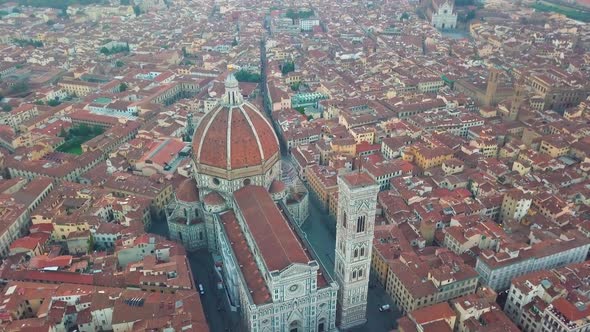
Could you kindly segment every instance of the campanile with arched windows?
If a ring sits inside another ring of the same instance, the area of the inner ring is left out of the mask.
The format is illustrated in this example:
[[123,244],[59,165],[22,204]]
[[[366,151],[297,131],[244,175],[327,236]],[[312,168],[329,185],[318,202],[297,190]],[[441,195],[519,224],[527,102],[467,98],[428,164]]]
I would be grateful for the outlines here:
[[379,191],[379,186],[366,172],[355,172],[338,177],[338,183],[339,189],[335,257],[335,275],[340,287],[338,294],[337,321],[340,328],[345,329],[364,324],[366,319],[367,296],[371,258],[371,251],[373,238],[377,195]]

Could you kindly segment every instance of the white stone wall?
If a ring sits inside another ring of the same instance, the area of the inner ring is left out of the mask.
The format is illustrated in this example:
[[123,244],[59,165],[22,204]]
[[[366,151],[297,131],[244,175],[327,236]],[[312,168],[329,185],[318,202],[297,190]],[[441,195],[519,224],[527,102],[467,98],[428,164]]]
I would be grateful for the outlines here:
[[275,302],[259,306],[250,306],[244,309],[244,319],[247,324],[249,331],[289,331],[295,327],[300,331],[320,331],[320,325],[323,324],[323,331],[336,331],[336,326],[335,322],[336,318],[337,286],[324,288],[309,295],[282,302]]
[[235,179],[229,180],[221,176],[217,177],[205,174],[200,174],[195,171],[195,178],[199,189],[208,192],[212,190],[219,192],[230,198],[232,193],[238,190],[248,184],[262,186],[268,189],[273,180],[280,178],[280,160],[276,160],[278,161],[264,173],[251,176],[239,176],[239,169],[234,175]]

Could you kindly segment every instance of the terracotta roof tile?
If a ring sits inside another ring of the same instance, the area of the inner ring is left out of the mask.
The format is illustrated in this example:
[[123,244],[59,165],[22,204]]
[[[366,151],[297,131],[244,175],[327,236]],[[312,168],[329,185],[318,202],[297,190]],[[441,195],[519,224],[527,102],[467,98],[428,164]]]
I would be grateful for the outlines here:
[[306,264],[312,260],[306,253],[301,243],[294,233],[268,193],[263,187],[255,186],[247,186],[234,193],[235,200],[256,243],[269,271],[281,270],[289,266],[293,263],[297,263]]

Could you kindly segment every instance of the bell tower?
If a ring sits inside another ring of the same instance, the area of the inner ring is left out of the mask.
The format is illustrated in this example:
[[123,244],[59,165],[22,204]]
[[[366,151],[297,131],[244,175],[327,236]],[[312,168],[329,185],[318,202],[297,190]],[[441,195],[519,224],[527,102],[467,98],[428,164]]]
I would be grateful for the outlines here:
[[493,66],[489,68],[489,72],[486,91],[484,99],[484,106],[491,106],[494,104],[494,100],[496,95],[499,79],[501,72],[500,70]]
[[515,87],[514,94],[512,98],[510,107],[509,118],[510,120],[514,120],[518,119],[519,111],[523,103],[525,94],[524,84],[523,80],[519,80],[515,83]]
[[364,324],[366,320],[367,297],[375,217],[377,196],[380,186],[365,172],[355,172],[338,177],[339,196],[336,231],[335,262],[335,276],[340,288],[338,293],[337,310],[337,323],[340,329],[346,329]]

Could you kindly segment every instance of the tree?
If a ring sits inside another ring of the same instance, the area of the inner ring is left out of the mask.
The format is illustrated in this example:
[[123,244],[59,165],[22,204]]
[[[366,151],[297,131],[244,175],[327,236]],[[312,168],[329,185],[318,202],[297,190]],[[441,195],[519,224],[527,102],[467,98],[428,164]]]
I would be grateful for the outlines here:
[[122,92],[126,91],[128,89],[128,85],[125,83],[121,83],[119,86],[119,91]]
[[90,252],[94,250],[94,240],[92,235],[89,235],[88,242],[87,240],[88,246],[88,247],[87,251]]
[[106,47],[102,47],[100,50],[100,53],[107,55],[111,54],[110,53],[110,50]]
[[23,80],[14,84],[10,89],[11,93],[18,94],[23,93],[29,91],[30,87],[28,82],[24,80]]
[[2,111],[6,112],[10,112],[12,110],[12,106],[8,104],[2,104]]
[[58,17],[63,18],[67,18],[69,17],[67,12],[67,8],[62,8],[62,9],[58,15]]
[[119,68],[124,66],[124,62],[120,60],[118,60],[115,62],[115,66]]
[[295,10],[291,8],[289,8],[286,13],[286,17],[289,18],[290,18],[294,21],[297,17],[298,18],[297,12]]
[[62,103],[58,100],[60,99],[54,98],[56,99],[53,99],[47,102],[47,105],[53,107],[60,105]]
[[52,20],[49,20],[45,23],[49,26],[52,26],[56,24],[56,22]]
[[260,82],[261,77],[260,74],[252,73],[246,70],[242,69],[235,73],[235,75],[236,79],[240,82],[249,82],[256,83]]
[[282,74],[285,75],[289,73],[289,72],[293,72],[295,69],[295,64],[292,62],[288,62],[290,61],[286,62],[282,65],[281,70]]
[[133,5],[133,9],[136,16],[139,16],[141,14],[141,10],[139,6],[135,5],[134,7]]
[[42,105],[46,104],[42,101],[44,100],[38,99],[40,100],[36,100],[34,103],[34,104],[38,105]]
[[235,36],[232,42],[232,46],[237,46],[238,45],[238,41],[236,37]]
[[401,21],[408,20],[410,17],[408,13],[406,12],[402,13],[402,14],[400,18]]
[[120,4],[123,6],[129,6],[130,4],[130,0],[120,0]]

